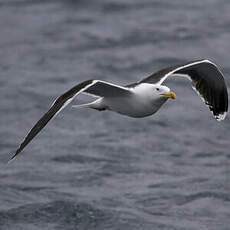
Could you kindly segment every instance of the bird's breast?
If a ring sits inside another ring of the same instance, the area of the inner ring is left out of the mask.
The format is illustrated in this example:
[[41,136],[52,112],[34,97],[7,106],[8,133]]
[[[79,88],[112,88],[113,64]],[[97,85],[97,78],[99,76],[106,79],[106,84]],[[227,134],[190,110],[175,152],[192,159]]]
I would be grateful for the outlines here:
[[110,110],[111,110],[118,113],[132,117],[136,117],[137,118],[149,116],[155,113],[161,106],[166,100],[165,99],[161,99],[155,100],[153,98],[149,97],[144,97],[137,95],[134,95],[130,96],[124,97],[104,98],[104,102]]

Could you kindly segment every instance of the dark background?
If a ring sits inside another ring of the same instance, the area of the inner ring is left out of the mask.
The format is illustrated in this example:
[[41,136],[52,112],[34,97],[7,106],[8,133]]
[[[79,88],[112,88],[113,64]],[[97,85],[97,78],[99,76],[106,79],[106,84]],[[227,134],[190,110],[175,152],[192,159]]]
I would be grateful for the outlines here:
[[55,98],[75,84],[87,79],[101,79],[120,84],[134,82],[163,67],[201,58],[208,58],[219,65],[225,76],[227,83],[230,83],[230,2],[226,0],[104,0],[59,1],[51,0],[0,0],[0,151],[0,229],[23,230],[81,229],[146,230],[155,229],[174,230],[228,230],[230,225],[230,151],[230,125],[229,118],[220,123],[215,121],[211,114],[192,90],[189,82],[179,79],[167,83],[177,94],[177,101],[168,101],[158,113],[151,117],[140,119],[133,119],[110,112],[98,112],[85,109],[76,110],[69,107],[57,116],[25,150],[17,160],[6,166],[4,162],[15,150],[31,127],[49,107]]

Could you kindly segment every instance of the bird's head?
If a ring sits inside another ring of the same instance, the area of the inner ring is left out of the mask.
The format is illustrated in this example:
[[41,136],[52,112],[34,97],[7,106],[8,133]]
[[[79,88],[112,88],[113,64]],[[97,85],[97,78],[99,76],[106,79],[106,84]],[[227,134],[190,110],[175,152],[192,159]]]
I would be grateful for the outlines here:
[[175,92],[171,91],[167,86],[159,85],[155,85],[154,88],[155,94],[159,95],[161,97],[167,98],[176,99],[176,95]]

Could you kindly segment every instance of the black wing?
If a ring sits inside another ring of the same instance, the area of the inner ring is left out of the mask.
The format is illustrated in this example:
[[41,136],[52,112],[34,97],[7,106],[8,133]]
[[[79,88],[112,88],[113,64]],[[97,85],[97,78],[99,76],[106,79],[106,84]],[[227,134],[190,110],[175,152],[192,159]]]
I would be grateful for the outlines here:
[[79,94],[82,92],[85,92],[99,96],[118,96],[126,94],[126,95],[131,93],[131,91],[127,88],[112,84],[107,82],[96,80],[87,80],[75,86],[63,94],[55,100],[51,107],[41,118],[34,126],[27,135],[24,140],[20,145],[16,152],[11,158],[11,160],[17,156],[30,142],[46,125],[52,118],[56,115],[66,106]]
[[83,91],[85,92],[94,95],[104,97],[116,97],[127,96],[133,93],[131,91],[128,87],[122,86],[117,85],[103,81],[100,81],[98,80],[94,82],[96,83],[94,84],[85,90]]
[[189,76],[191,80],[193,85],[193,89],[198,92],[201,97],[207,105],[208,105],[214,116],[219,121],[224,119],[228,110],[228,96],[227,89],[223,75],[216,65],[208,60],[200,60],[180,65],[166,68],[159,71],[140,81],[140,83],[162,84],[169,76],[184,75]]

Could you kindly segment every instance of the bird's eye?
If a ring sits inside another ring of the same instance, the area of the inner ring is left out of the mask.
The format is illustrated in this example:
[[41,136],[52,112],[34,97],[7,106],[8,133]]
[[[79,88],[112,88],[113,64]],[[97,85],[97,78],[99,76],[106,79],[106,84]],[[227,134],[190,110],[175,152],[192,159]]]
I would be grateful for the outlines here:
[[156,88],[157,91],[159,91],[159,88]]

